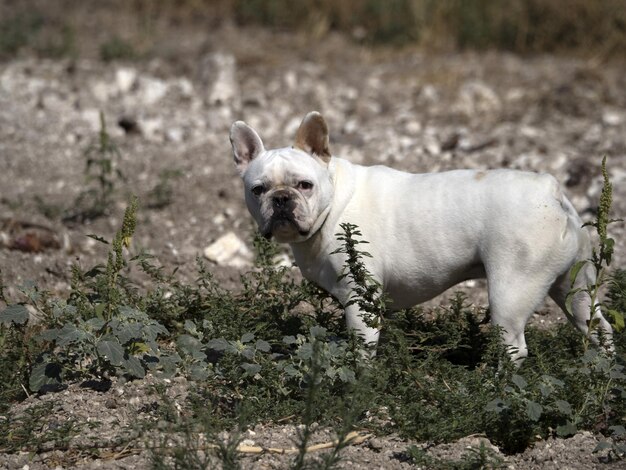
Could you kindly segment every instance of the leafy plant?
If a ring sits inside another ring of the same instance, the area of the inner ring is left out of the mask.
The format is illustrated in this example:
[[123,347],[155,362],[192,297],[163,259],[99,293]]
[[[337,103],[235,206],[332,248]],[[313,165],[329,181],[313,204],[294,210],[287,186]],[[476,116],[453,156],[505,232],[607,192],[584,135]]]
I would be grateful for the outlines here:
[[[0,355],[3,359],[0,363],[0,402],[0,411],[13,400],[24,395],[24,385],[28,380],[28,372],[33,357],[37,350],[33,340],[33,331],[26,326],[30,316],[26,307],[20,304],[14,304],[7,307],[0,312]],[[5,299],[0,285],[0,299],[7,303],[7,299]]]
[[[93,378],[104,380],[114,375],[123,375],[140,378],[149,370],[159,369],[172,375],[175,371],[174,364],[179,359],[163,354],[157,342],[157,337],[168,334],[167,329],[146,314],[128,286],[129,280],[121,273],[127,264],[123,251],[125,247],[129,247],[135,228],[137,201],[134,197],[125,212],[122,226],[113,239],[106,266],[97,266],[84,273],[76,265],[73,270],[71,295],[67,301],[57,300],[46,301],[40,308],[46,314],[48,327],[37,336],[44,347],[44,352],[32,369],[30,376],[30,389],[36,391],[48,384],[60,383],[68,379],[80,379]],[[105,240],[95,237],[99,241],[109,244]]]
[[374,328],[380,327],[385,308],[387,302],[379,282],[369,273],[363,260],[366,257],[372,257],[369,253],[357,249],[357,245],[370,243],[364,240],[358,240],[362,235],[357,226],[349,223],[339,224],[343,231],[336,235],[336,239],[343,243],[341,247],[330,254],[344,254],[346,258],[343,271],[339,277],[338,282],[348,278],[353,294],[345,306],[357,305],[367,326]]
[[624,441],[626,438],[626,430],[623,425],[610,426],[612,440],[603,440],[599,442],[593,452],[597,452],[605,450],[609,450],[609,458],[613,460],[622,460],[626,454],[626,444]]
[[607,307],[609,311],[614,311],[619,312],[622,316],[626,314],[626,270],[622,269],[617,269],[611,276],[608,283],[607,302]]
[[588,330],[585,342],[585,348],[590,340],[592,335],[598,332],[599,326],[598,310],[603,310],[612,321],[614,329],[621,331],[624,327],[624,313],[613,309],[607,309],[605,303],[598,301],[600,289],[608,282],[606,268],[610,265],[614,249],[614,239],[608,236],[607,231],[608,225],[618,221],[618,219],[610,219],[610,212],[612,201],[612,184],[609,179],[606,167],[606,156],[602,161],[602,173],[604,181],[595,222],[587,222],[584,226],[592,226],[596,229],[599,239],[598,247],[593,247],[591,259],[578,261],[571,270],[570,279],[573,287],[579,272],[588,265],[591,265],[595,275],[595,281],[584,287],[573,288],[567,295],[566,304],[568,312],[572,315],[572,303],[575,295],[582,292],[588,295],[590,299],[590,317],[588,321]]

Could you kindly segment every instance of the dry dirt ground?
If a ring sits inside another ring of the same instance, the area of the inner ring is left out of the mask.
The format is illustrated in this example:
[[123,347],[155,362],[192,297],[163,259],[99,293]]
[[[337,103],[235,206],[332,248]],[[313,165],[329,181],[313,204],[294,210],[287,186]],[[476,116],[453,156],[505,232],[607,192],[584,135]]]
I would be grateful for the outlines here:
[[[553,173],[565,186],[576,208],[587,218],[591,217],[601,189],[600,162],[605,154],[614,188],[614,217],[626,217],[626,77],[624,64],[546,56],[525,58],[500,53],[429,55],[414,51],[370,50],[333,36],[319,43],[301,36],[228,28],[203,34],[201,47],[182,47],[177,55],[167,51],[148,60],[104,63],[94,59],[58,60],[19,59],[0,64],[0,265],[8,297],[20,300],[18,286],[29,280],[61,297],[68,292],[71,263],[79,262],[85,268],[103,260],[100,245],[85,234],[95,233],[109,239],[117,228],[129,193],[137,194],[144,202],[132,251],[152,252],[169,270],[178,267],[183,276],[193,274],[195,257],[221,236],[232,231],[248,244],[253,228],[242,200],[242,188],[231,159],[228,131],[233,120],[244,119],[259,131],[267,147],[288,145],[306,111],[321,110],[330,125],[332,153],[358,163],[389,165],[399,169],[418,172],[463,168],[515,168]],[[71,418],[93,425],[71,441],[78,446],[88,442],[105,445],[132,431],[136,419],[156,401],[147,382],[116,384],[104,393],[72,386],[67,391],[31,398],[14,406],[15,413],[49,401],[53,407],[43,426],[56,426]],[[115,180],[114,202],[108,216],[89,222],[62,223],[60,215],[70,213],[78,196],[92,183],[85,180],[85,151],[98,136],[100,110],[104,113],[110,134],[122,153],[117,166],[125,178]],[[591,454],[599,436],[581,432],[573,438],[541,441],[521,455],[505,457],[509,469],[626,468],[623,463],[603,464],[602,454]],[[0,455],[0,468],[141,468],[150,464],[148,451],[121,450],[94,458],[87,452],[49,450],[38,455],[22,454]],[[347,450],[344,468],[410,468],[403,456],[408,443],[392,436],[372,438]],[[290,448],[293,426],[259,426],[244,436],[257,445]],[[235,288],[247,262],[245,258],[214,265],[213,271],[227,285]],[[148,207],[157,184],[168,170],[179,175],[169,180],[173,191],[170,204],[160,208]],[[482,438],[474,436],[431,449],[432,454],[455,459]],[[286,468],[288,456],[245,457],[245,468]],[[624,224],[611,226],[616,243],[615,267],[626,265]],[[560,314],[547,303],[532,321],[543,323],[560,321]],[[475,302],[485,303],[483,285],[465,286]],[[184,395],[185,381],[175,382],[167,393]],[[195,42],[192,35],[180,38],[181,45]],[[328,432],[320,429],[318,440],[328,440]]]

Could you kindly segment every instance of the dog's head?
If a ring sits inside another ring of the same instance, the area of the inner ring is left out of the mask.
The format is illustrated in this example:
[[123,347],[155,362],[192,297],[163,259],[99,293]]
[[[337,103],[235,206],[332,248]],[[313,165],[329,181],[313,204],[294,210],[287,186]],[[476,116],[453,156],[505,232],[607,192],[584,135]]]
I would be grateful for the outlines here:
[[311,112],[303,120],[297,132],[294,147],[266,150],[258,134],[250,127],[242,121],[234,122],[231,128],[230,136],[235,162],[244,182],[246,203],[262,234],[268,238],[272,236],[279,242],[295,243],[306,240],[320,228],[329,210],[333,195],[333,187],[328,169],[331,158],[328,145],[328,127],[322,116],[316,112]]

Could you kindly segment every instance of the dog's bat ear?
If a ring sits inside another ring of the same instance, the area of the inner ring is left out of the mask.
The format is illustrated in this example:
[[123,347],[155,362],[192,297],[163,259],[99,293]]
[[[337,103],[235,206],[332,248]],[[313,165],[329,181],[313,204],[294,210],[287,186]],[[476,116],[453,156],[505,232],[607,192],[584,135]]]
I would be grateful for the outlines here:
[[295,147],[320,158],[327,164],[331,157],[329,146],[329,136],[328,125],[320,113],[314,111],[307,114],[303,120],[296,134],[295,143]]
[[242,176],[251,161],[264,151],[264,146],[262,141],[256,131],[242,121],[237,121],[232,124],[230,134],[230,140],[233,150],[233,155],[237,168]]

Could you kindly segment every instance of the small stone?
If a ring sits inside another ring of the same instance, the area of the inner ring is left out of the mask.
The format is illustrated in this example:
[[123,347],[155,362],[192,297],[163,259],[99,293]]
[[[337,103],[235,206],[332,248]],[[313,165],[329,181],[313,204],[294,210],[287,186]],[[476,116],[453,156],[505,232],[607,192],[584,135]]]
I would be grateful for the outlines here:
[[291,70],[287,72],[286,72],[284,76],[284,80],[285,84],[289,90],[293,90],[297,88],[298,83],[298,79],[296,74],[297,73]]
[[137,122],[142,135],[146,138],[150,140],[159,140],[159,136],[162,135],[163,125],[163,119],[156,117],[158,118],[151,118],[141,119]]
[[383,449],[384,445],[382,440],[378,438],[372,438],[368,440],[367,444],[371,449],[375,451],[379,451]]
[[182,142],[184,137],[184,133],[183,129],[179,128],[171,128],[166,130],[165,134],[166,140],[170,141],[171,142],[178,143]]
[[91,91],[93,95],[98,101],[103,102],[107,102],[117,92],[116,88],[109,83],[104,81],[97,81],[91,85]]
[[105,407],[109,409],[116,409],[118,406],[116,401],[114,398],[110,398],[105,401]]
[[286,267],[288,268],[293,266],[293,263],[290,257],[286,253],[282,253],[277,255],[272,260],[275,266],[280,267]]
[[137,79],[137,73],[135,69],[129,68],[121,68],[116,71],[115,79],[117,87],[120,93],[128,93],[131,89],[135,83]]
[[143,77],[139,81],[139,93],[140,99],[144,105],[153,105],[160,101],[166,94],[168,90],[168,85],[163,81],[155,78]]
[[212,220],[213,225],[220,226],[221,226],[225,223],[226,219],[226,216],[222,213],[220,213],[216,215]]
[[501,101],[495,91],[484,83],[479,81],[471,81],[464,84],[460,89],[457,107],[468,116],[473,116],[477,114],[489,114],[499,112],[502,106]]
[[185,78],[182,78],[178,79],[176,83],[175,83],[179,90],[181,94],[182,95],[186,97],[192,97],[194,93],[194,88],[192,83],[189,79]]
[[235,267],[239,268],[251,265],[252,254],[244,242],[233,232],[228,232],[204,250],[204,256],[211,261],[219,265]]
[[82,110],[81,115],[81,119],[86,122],[87,122],[92,131],[99,131],[101,123],[100,120],[100,110],[93,108]]
[[236,102],[240,94],[239,91],[236,70],[236,59],[232,54],[220,53],[215,53],[208,60],[209,64],[216,70],[215,78],[208,97],[209,104],[213,105],[222,106]]
[[617,112],[609,110],[605,110],[602,116],[602,120],[605,125],[612,126],[617,126],[621,124],[624,120],[623,116]]

